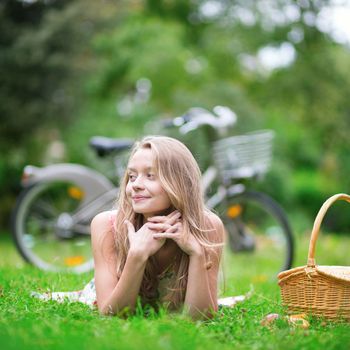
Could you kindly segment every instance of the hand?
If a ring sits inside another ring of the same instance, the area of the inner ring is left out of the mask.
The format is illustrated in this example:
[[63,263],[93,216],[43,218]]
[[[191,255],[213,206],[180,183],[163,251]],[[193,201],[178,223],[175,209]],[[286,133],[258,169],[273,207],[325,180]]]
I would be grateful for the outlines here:
[[129,252],[135,253],[141,256],[146,260],[153,255],[162,247],[166,240],[165,238],[157,240],[152,237],[155,231],[150,228],[150,223],[144,224],[136,233],[133,225],[130,221],[126,220],[125,221],[126,226],[127,224],[129,242],[130,246]]
[[[164,217],[157,217],[149,218],[148,220],[152,224],[148,227],[157,232],[152,235],[156,239],[172,239],[179,247],[183,251],[190,256],[202,254],[203,250],[197,239],[189,231],[188,233],[184,232],[182,223],[176,215],[169,220],[165,220]],[[158,232],[162,230],[164,232]]]
[[174,211],[168,215],[158,216],[151,217],[146,220],[152,225],[148,226],[153,230],[158,232],[156,233],[164,233],[174,225],[178,222],[179,222],[181,217],[181,213],[177,210]]

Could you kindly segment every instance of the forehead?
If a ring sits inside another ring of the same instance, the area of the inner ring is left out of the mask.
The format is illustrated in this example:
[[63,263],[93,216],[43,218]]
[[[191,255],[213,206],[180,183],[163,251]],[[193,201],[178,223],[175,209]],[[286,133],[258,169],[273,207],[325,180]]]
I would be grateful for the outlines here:
[[155,158],[154,154],[152,150],[148,148],[143,148],[136,151],[129,161],[128,167],[131,168],[149,167],[148,168],[154,167]]

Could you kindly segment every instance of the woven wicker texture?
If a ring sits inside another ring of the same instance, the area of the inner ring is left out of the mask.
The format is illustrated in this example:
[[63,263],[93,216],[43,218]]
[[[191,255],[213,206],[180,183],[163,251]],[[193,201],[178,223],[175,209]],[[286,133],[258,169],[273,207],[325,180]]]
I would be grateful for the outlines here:
[[341,318],[350,321],[350,267],[342,266],[317,266],[314,256],[316,243],[322,221],[329,207],[337,200],[344,200],[350,203],[350,196],[346,194],[337,194],[328,199],[321,208],[315,220],[310,240],[307,264],[308,265],[281,272],[278,276],[278,282],[281,289],[282,301],[287,308],[289,313],[302,312],[309,313],[316,316],[320,316],[331,319]]

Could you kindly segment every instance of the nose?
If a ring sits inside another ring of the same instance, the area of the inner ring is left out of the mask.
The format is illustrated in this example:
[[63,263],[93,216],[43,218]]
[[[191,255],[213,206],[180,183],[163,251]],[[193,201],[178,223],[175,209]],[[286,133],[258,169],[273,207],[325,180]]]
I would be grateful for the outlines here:
[[139,189],[143,189],[144,187],[144,185],[143,180],[141,175],[139,176],[137,176],[135,180],[132,183],[132,188],[135,190]]

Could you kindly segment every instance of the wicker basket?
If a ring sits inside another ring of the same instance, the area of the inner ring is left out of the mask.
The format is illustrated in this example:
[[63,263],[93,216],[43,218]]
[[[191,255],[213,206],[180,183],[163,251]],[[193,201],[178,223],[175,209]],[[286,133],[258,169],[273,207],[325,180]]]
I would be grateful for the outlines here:
[[314,257],[315,247],[319,232],[321,223],[329,207],[337,200],[344,200],[350,203],[350,196],[346,194],[336,194],[327,200],[321,208],[315,220],[310,240],[307,264],[306,266],[294,268],[286,271],[281,272],[278,276],[278,283],[281,289],[282,299],[283,304],[287,307],[289,313],[297,313],[301,312],[308,313],[315,316],[321,316],[330,319],[342,318],[350,322],[350,267],[340,266],[317,266]]

